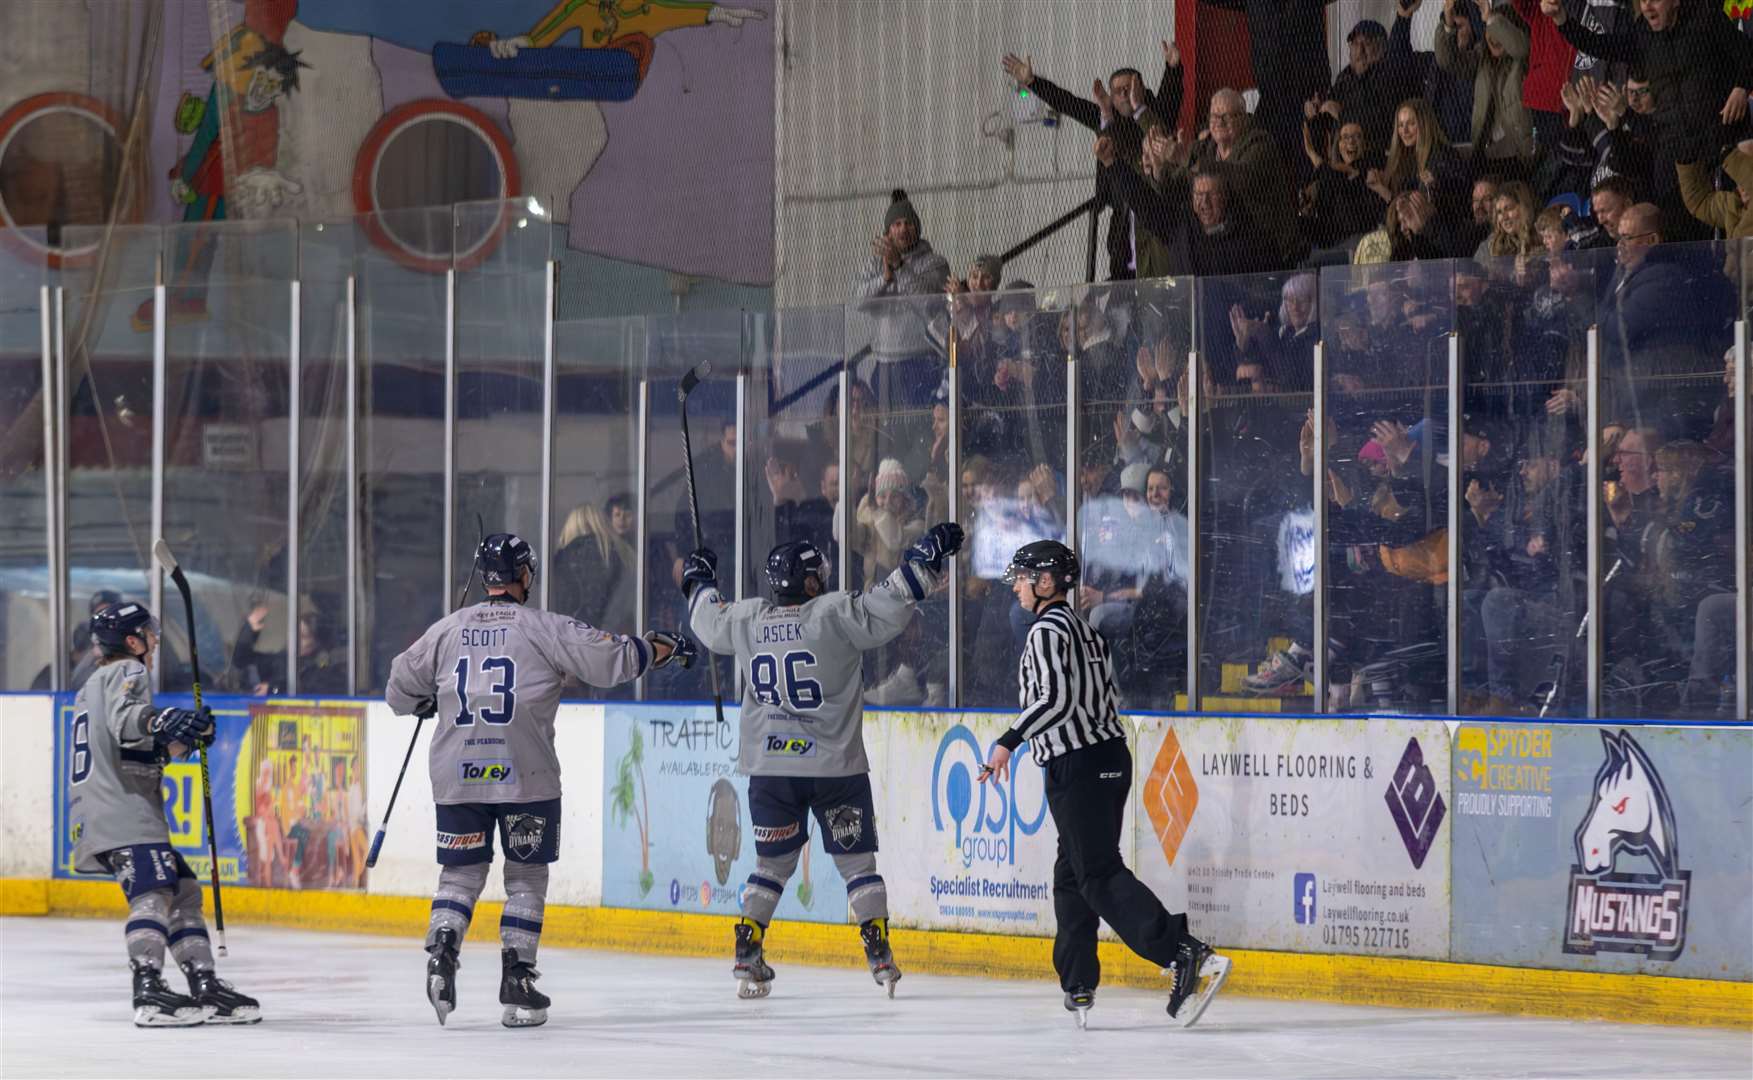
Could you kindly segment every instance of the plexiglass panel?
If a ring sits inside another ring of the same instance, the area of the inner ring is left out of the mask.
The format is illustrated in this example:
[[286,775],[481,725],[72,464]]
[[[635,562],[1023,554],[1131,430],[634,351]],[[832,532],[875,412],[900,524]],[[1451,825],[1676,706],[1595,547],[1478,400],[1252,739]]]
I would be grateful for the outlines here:
[[46,413],[43,381],[44,313],[53,303],[43,292],[49,276],[43,228],[0,233],[0,395],[0,690],[49,689],[55,654],[69,647],[52,639],[49,601],[51,596],[48,551],[44,428]]

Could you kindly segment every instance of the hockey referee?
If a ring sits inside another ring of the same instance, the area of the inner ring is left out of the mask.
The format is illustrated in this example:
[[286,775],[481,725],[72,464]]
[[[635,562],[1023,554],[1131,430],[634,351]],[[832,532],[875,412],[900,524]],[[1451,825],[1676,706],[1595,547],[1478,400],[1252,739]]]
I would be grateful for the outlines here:
[[1034,616],[1019,665],[1021,716],[1000,738],[978,779],[1006,778],[1012,753],[1026,740],[1032,740],[1034,759],[1045,771],[1045,795],[1059,836],[1053,890],[1057,927],[1053,958],[1068,1009],[1083,1027],[1100,975],[1097,942],[1098,919],[1104,919],[1132,951],[1163,968],[1173,979],[1167,1012],[1189,1027],[1196,1022],[1226,977],[1231,964],[1189,933],[1185,914],[1170,914],[1154,894],[1125,866],[1120,851],[1122,822],[1131,787],[1132,764],[1125,727],[1117,712],[1117,695],[1106,642],[1066,601],[1079,576],[1076,554],[1056,540],[1038,540],[1017,549],[1004,575],[1022,608]]

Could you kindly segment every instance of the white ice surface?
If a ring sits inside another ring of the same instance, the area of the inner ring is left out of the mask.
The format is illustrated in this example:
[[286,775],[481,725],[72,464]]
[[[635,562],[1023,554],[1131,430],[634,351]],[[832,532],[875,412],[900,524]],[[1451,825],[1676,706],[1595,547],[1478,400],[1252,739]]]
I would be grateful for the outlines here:
[[1102,989],[1087,1032],[1079,1032],[1053,984],[907,975],[892,1002],[870,980],[849,927],[845,970],[781,965],[772,997],[751,1003],[736,999],[727,961],[545,949],[540,986],[556,1001],[546,1027],[512,1032],[499,1026],[497,947],[471,943],[464,948],[458,1010],[441,1029],[423,995],[424,955],[417,941],[234,927],[221,973],[264,1003],[260,1026],[141,1030],[133,1028],[120,923],[51,919],[0,919],[0,1076],[351,1077],[489,1080],[554,1076],[750,1076],[766,1078],[891,1076],[1066,1077],[1660,1077],[1753,1077],[1753,1037],[1747,1033],[1284,1002],[1221,995],[1195,1030],[1170,1026],[1159,993],[1120,987]]

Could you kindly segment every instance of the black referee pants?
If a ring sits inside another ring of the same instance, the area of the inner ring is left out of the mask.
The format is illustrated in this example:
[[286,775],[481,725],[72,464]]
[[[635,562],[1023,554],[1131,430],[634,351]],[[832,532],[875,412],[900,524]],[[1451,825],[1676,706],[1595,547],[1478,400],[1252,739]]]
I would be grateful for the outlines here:
[[1164,968],[1171,966],[1188,927],[1185,914],[1170,914],[1150,889],[1138,880],[1124,863],[1120,851],[1123,818],[1131,787],[1132,767],[1127,739],[1114,739],[1051,759],[1046,766],[1045,793],[1059,835],[1054,875],[1054,896],[1057,930],[1052,958],[1063,990],[1098,987],[1100,976],[1097,942],[1098,920],[1106,920],[1126,945],[1145,959]]

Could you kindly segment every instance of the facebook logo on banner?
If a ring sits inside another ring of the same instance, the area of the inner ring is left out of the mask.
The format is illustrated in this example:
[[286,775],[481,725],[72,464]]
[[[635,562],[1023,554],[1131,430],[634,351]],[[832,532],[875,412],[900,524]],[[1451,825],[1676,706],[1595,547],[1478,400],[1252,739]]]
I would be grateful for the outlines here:
[[1315,875],[1311,873],[1296,873],[1293,882],[1293,912],[1296,923],[1312,925],[1316,920],[1317,888]]

